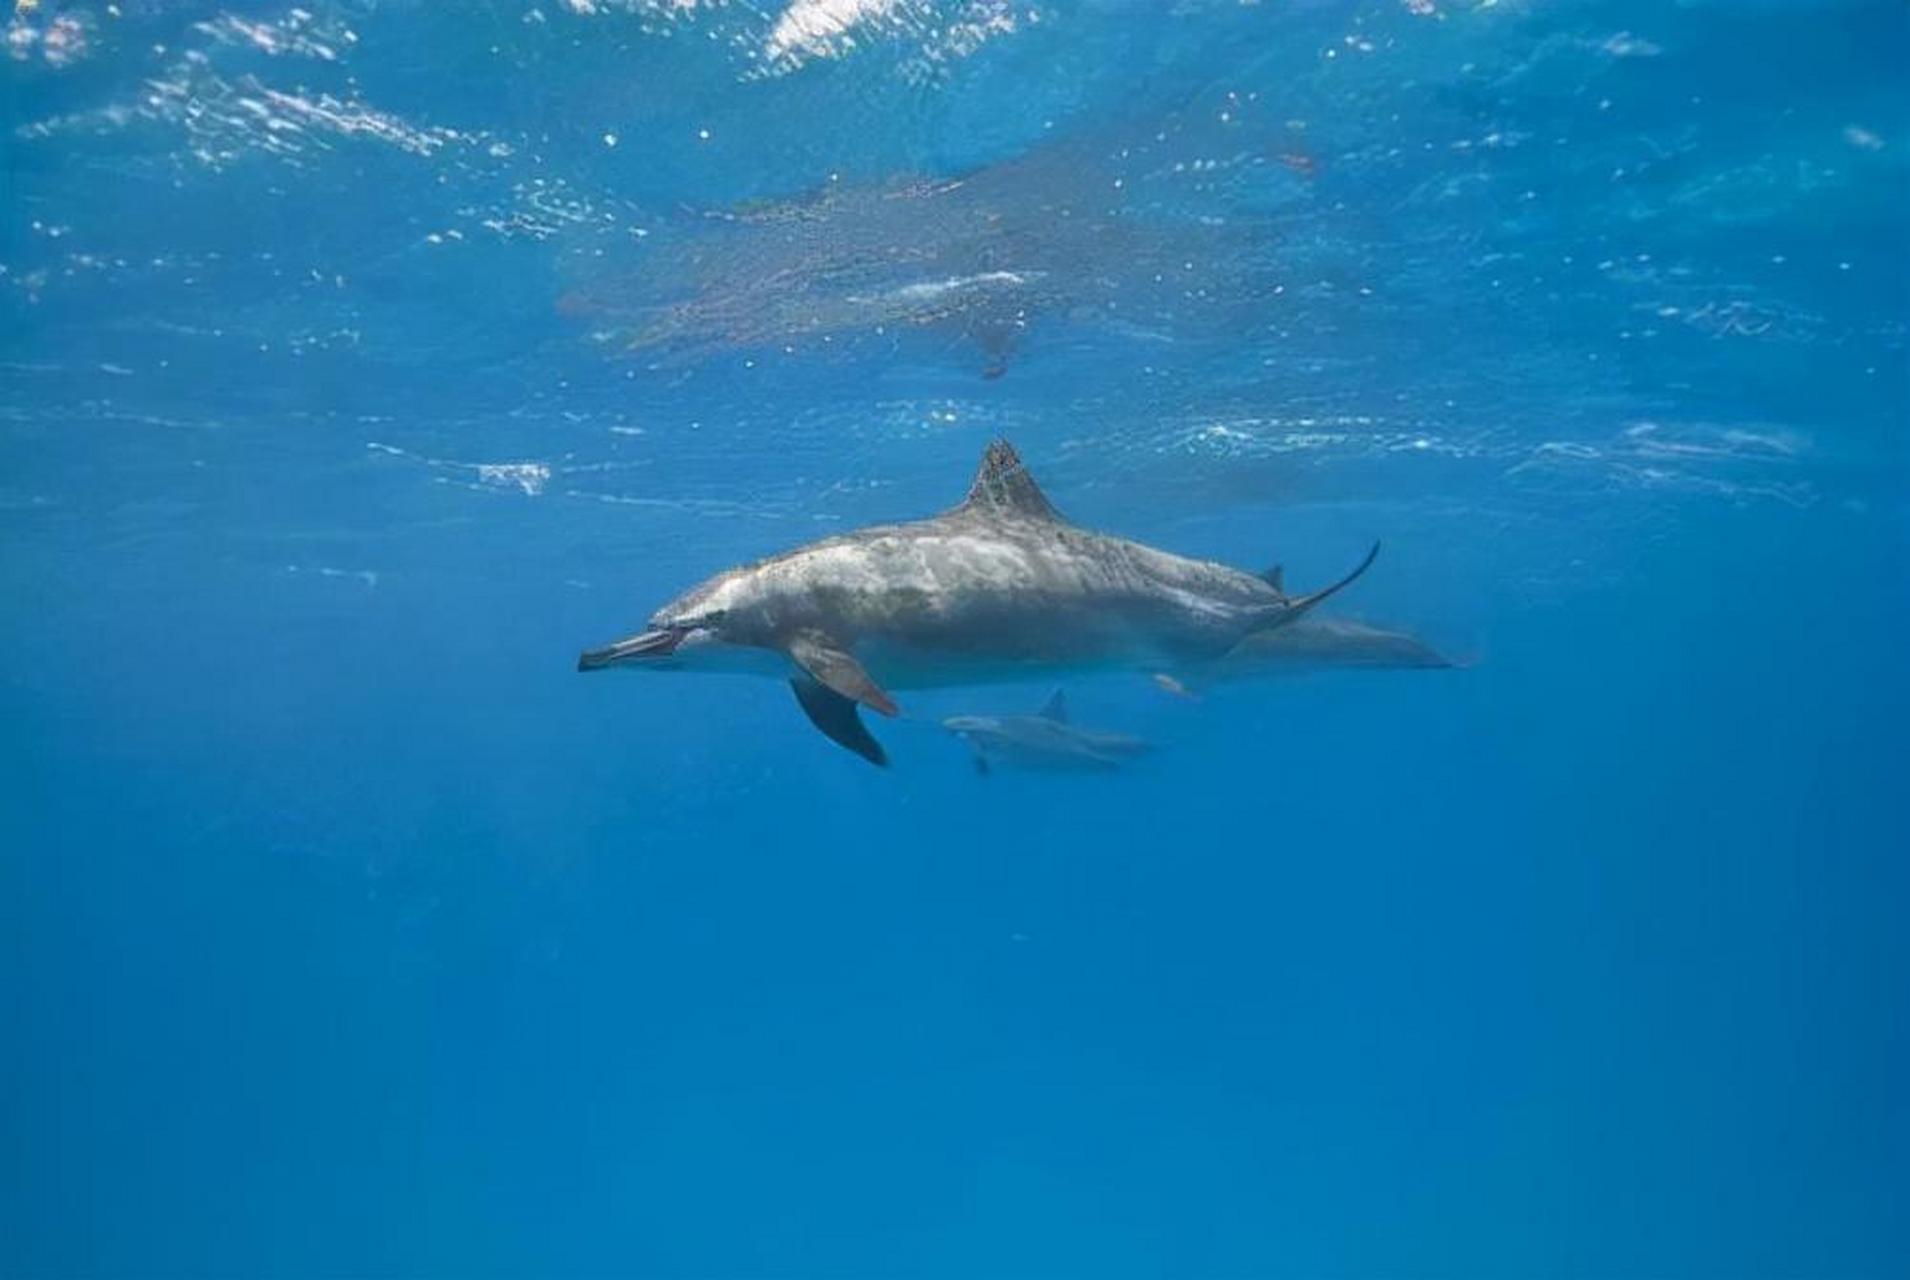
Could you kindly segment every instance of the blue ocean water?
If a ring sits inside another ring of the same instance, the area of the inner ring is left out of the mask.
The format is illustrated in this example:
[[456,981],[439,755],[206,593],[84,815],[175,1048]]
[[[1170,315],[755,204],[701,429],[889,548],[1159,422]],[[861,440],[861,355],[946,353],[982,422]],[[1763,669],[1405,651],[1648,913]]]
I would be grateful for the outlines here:
[[[0,317],[0,1272],[10,1276],[1896,1276],[1910,1267],[1910,948],[1904,936],[1910,580],[1910,14],[1897,0],[1414,0],[1125,3],[1118,0],[559,0],[226,4],[40,0],[7,19]],[[1315,586],[1382,540],[1377,565],[1325,611],[1411,632],[1464,662],[1454,670],[1316,670],[1171,696],[1139,672],[907,694],[878,771],[817,735],[779,682],[572,669],[710,571],[815,537],[946,508],[999,435],[1072,520]],[[1159,749],[1116,774],[978,773],[938,716],[1033,712],[1058,684],[1083,725],[1148,737]]]

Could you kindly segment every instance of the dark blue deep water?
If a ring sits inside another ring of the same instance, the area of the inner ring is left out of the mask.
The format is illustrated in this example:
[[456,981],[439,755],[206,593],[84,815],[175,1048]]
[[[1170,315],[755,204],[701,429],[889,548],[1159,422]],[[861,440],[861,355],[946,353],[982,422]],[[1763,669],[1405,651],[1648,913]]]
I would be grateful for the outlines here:
[[[0,1275],[75,1276],[1882,1277],[1910,1274],[1910,733],[1910,12],[1897,0],[1078,0],[363,0],[282,4],[20,1],[0,64]],[[578,649],[638,630],[655,606],[717,568],[827,534],[947,507],[994,436],[1008,437],[1072,520],[1317,586],[1384,541],[1374,569],[1322,612],[1410,632],[1465,663],[1455,670],[1311,670],[1171,696],[1139,670],[902,694],[878,771],[814,733],[778,681],[573,670]],[[939,716],[1033,710],[1060,684],[1082,725],[1148,737],[1158,750],[1115,774],[979,773]]]

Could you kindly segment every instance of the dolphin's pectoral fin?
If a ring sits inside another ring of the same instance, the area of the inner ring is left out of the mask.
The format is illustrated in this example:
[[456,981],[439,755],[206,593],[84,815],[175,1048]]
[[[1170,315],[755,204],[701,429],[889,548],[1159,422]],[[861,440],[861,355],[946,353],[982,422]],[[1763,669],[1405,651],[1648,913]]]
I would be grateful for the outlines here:
[[807,676],[795,676],[789,680],[800,706],[813,724],[830,739],[879,767],[885,767],[888,763],[885,751],[860,720],[855,702]]
[[1021,332],[1020,325],[1012,319],[991,317],[970,323],[967,329],[968,335],[979,347],[986,361],[981,376],[991,380],[1001,377],[1007,370],[1009,359],[1016,347]]
[[982,776],[988,776],[991,772],[991,766],[986,756],[978,750],[974,755],[973,760],[975,771]]
[[842,697],[868,706],[886,716],[896,716],[900,710],[893,700],[871,677],[851,653],[822,634],[807,632],[793,638],[788,645],[790,657],[813,679]]
[[1354,569],[1336,582],[1324,588],[1303,596],[1288,598],[1285,609],[1271,622],[1271,627],[1278,627],[1297,620],[1316,606],[1345,588],[1365,573],[1375,560],[1380,550],[1380,543],[1375,542],[1366,555]]

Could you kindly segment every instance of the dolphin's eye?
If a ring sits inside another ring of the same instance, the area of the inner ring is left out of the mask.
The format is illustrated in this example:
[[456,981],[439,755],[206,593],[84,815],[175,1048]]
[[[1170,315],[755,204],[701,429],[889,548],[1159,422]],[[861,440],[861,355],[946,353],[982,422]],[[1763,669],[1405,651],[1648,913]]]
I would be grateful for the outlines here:
[[707,627],[718,625],[725,621],[728,615],[728,610],[713,610],[702,616],[698,621],[698,626]]

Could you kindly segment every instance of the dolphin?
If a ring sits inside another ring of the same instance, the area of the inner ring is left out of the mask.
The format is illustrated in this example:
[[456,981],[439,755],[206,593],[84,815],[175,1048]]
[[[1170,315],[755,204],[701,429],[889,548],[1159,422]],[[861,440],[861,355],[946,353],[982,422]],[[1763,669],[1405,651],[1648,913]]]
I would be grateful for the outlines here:
[[[814,189],[725,208],[657,212],[637,241],[621,223],[581,224],[576,245],[560,254],[558,311],[586,325],[591,339],[655,368],[685,367],[726,351],[841,350],[869,340],[885,345],[914,330],[942,336],[946,352],[990,378],[1002,376],[1032,330],[1049,325],[1091,329],[1137,343],[1237,340],[1242,329],[1265,321],[1265,294],[1291,271],[1269,259],[1282,240],[1287,210],[1312,202],[1310,158],[1293,150],[1292,132],[1269,120],[1247,123],[1239,95],[1215,84],[1163,112],[1138,105],[1117,121],[1053,134],[1013,158],[953,172],[906,172],[867,182],[831,180]],[[1224,182],[1232,196],[1211,199]]]
[[1057,513],[1006,440],[989,444],[967,495],[956,507],[920,521],[865,527],[718,573],[656,610],[645,630],[579,656],[580,672],[618,666],[746,671],[786,675],[804,712],[822,733],[873,764],[886,765],[886,754],[858,716],[859,706],[893,717],[900,710],[889,690],[988,682],[1092,668],[1155,670],[1193,667],[1229,653],[1249,636],[1293,623],[1360,576],[1376,558],[1379,544],[1344,578],[1310,594],[1291,596],[1267,578],[1077,527]]
[[1156,683],[1170,692],[1191,697],[1194,690],[1216,683],[1329,668],[1396,669],[1446,669],[1459,665],[1415,636],[1349,619],[1312,615],[1276,629],[1253,633],[1222,656],[1179,671],[1155,673]]
[[1210,679],[1234,678],[1272,670],[1341,667],[1434,669],[1454,667],[1456,663],[1416,637],[1401,631],[1390,630],[1351,619],[1315,615],[1274,631],[1251,635],[1203,673]]
[[1058,689],[1036,715],[963,715],[944,719],[943,726],[974,748],[976,770],[986,776],[994,761],[1040,770],[1067,771],[1104,771],[1118,768],[1124,761],[1150,750],[1150,744],[1133,736],[1084,730],[1071,725],[1063,692]]

